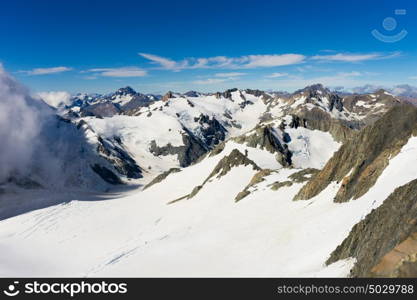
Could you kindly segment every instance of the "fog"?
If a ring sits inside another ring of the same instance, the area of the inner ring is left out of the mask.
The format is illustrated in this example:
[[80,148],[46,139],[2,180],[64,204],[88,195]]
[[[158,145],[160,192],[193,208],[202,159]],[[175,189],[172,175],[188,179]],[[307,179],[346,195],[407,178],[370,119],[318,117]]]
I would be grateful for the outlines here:
[[34,151],[40,145],[39,135],[45,120],[46,120],[52,115],[52,111],[40,101],[29,96],[28,90],[21,85],[5,71],[0,64],[0,182],[2,182],[12,175],[27,173]]

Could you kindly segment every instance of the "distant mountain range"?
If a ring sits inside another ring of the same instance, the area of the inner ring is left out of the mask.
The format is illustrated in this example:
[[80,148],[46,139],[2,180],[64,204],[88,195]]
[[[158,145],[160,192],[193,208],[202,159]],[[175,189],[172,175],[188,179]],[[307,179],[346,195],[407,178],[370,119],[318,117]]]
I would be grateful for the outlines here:
[[[408,86],[397,86],[393,91],[367,86],[352,93],[336,92],[318,84],[290,93],[243,89],[231,89],[218,93],[169,92],[162,96],[138,93],[128,86],[110,94],[77,94],[58,110],[40,101],[34,109],[32,103],[37,102],[21,90],[11,89],[0,95],[4,99],[19,98],[26,109],[12,112],[9,121],[36,114],[39,129],[25,141],[10,139],[15,145],[3,145],[5,150],[29,146],[33,148],[28,162],[14,169],[12,164],[0,180],[0,248],[8,262],[0,273],[9,276],[285,276],[397,277],[417,276],[415,257],[417,253],[417,203],[415,197],[417,186],[417,108],[407,103],[415,97],[415,90]],[[22,257],[16,255],[29,247],[33,250]],[[29,261],[32,267],[24,268]]]

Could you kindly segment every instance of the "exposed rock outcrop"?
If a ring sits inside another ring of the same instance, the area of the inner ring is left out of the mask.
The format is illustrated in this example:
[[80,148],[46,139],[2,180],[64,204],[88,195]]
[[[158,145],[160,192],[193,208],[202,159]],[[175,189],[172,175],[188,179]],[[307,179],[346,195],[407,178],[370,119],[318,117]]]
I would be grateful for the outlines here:
[[310,180],[311,176],[312,176],[320,171],[317,169],[311,168],[307,168],[292,174],[287,178],[291,179],[294,183],[302,183],[307,181]]
[[162,97],[162,101],[166,102],[170,99],[175,97],[174,96],[173,92],[169,91]]
[[130,155],[127,151],[123,149],[121,140],[116,137],[113,143],[106,139],[106,140],[99,136],[98,139],[97,152],[111,164],[115,168],[118,173],[127,177],[135,179],[143,177],[142,174],[142,169],[138,166],[136,162]]
[[332,118],[329,114],[324,111],[318,108],[314,108],[310,110],[303,110],[296,114],[292,116],[293,120],[289,125],[292,128],[298,128],[299,126],[314,130],[318,130],[330,133],[336,141],[341,142],[345,142],[353,137],[357,133],[355,129],[358,129],[362,126],[356,122],[350,122],[344,121],[337,119]]
[[222,158],[217,164],[213,170],[210,174],[204,181],[202,184],[195,187],[193,189],[189,194],[169,202],[171,204],[184,199],[190,199],[194,197],[204,186],[207,182],[215,177],[219,179],[224,176],[231,170],[235,167],[242,165],[247,167],[248,165],[252,166],[253,170],[262,170],[253,161],[248,158],[238,150],[234,148],[230,154]]
[[161,182],[167,178],[170,174],[179,172],[182,170],[178,168],[172,168],[162,173],[157,176],[150,182],[144,187],[144,190],[156,184]]
[[246,156],[236,149],[233,149],[230,154],[222,158],[218,163],[211,173],[204,182],[203,184],[205,183],[213,177],[219,178],[225,175],[233,168],[241,165],[246,166],[251,165],[254,170],[261,170],[256,164],[256,163],[251,160]]
[[233,89],[229,89],[223,92],[219,92],[215,93],[216,98],[221,99],[219,98],[223,97],[227,99],[232,100],[232,93],[238,91],[238,89],[236,88],[231,88]]
[[244,144],[250,147],[264,149],[270,152],[276,154],[276,158],[279,163],[284,166],[291,166],[292,162],[291,158],[292,154],[285,143],[280,141],[277,134],[274,129],[270,126],[259,126],[255,128],[254,133],[242,135],[233,139],[238,143]]
[[331,181],[343,182],[334,200],[336,202],[343,202],[358,198],[367,192],[374,184],[382,172],[388,164],[390,158],[396,155],[405,144],[411,136],[417,134],[417,108],[405,104],[395,106],[379,120],[363,129],[353,138],[344,143],[327,163],[324,168],[313,177],[299,192],[294,199],[297,200],[309,199],[317,195],[329,185]]
[[211,118],[207,115],[199,114],[201,115],[193,120],[201,125],[199,128],[197,133],[206,146],[211,149],[216,145],[225,140],[226,134],[227,134],[227,130],[215,117],[211,117]]
[[395,277],[408,275],[406,274],[416,274],[417,270],[416,258],[417,252],[417,237],[415,233],[417,230],[417,180],[414,180],[409,183],[396,189],[383,203],[381,206],[375,209],[362,220],[353,227],[348,236],[337,248],[331,255],[327,262],[329,264],[341,259],[352,257],[356,258],[357,261],[351,271],[351,276],[356,277],[383,276],[381,277],[391,276]]
[[371,270],[371,276],[376,277],[408,277],[417,278],[417,232],[414,232],[404,241],[399,244],[392,250],[382,257],[378,264],[374,266]]
[[80,112],[80,116],[83,117],[89,116],[93,116],[101,118],[106,117],[111,117],[119,113],[120,113],[120,108],[114,104],[110,102],[103,102],[105,103],[100,103],[94,104],[81,108]]
[[179,163],[181,167],[186,167],[190,165],[203,155],[210,150],[203,143],[188,130],[183,128],[182,138],[184,145],[178,146],[173,146],[170,143],[166,145],[161,147],[156,144],[156,141],[151,141],[149,150],[156,156],[177,155]]
[[345,108],[348,112],[353,113],[357,116],[360,116],[363,125],[371,124],[377,120],[386,112],[391,108],[401,103],[399,99],[384,90],[381,89],[372,94],[360,94],[348,95],[343,98],[343,104]]
[[243,191],[239,192],[237,196],[235,198],[235,202],[237,202],[241,200],[245,197],[250,194],[250,188],[257,186],[255,185],[265,180],[264,177],[269,176],[272,172],[272,170],[268,169],[264,169],[262,170],[261,170],[254,175],[249,183],[244,189]]

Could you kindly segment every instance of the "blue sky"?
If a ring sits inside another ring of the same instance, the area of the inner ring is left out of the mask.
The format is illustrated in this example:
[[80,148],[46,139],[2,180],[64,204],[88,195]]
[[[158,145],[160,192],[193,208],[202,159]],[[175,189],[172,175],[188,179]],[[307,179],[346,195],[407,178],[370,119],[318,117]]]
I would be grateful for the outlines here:
[[[163,93],[169,90],[182,92],[188,90],[215,91],[233,87],[273,90],[293,90],[317,82],[333,87],[342,86],[346,88],[367,84],[390,86],[403,83],[417,85],[417,1],[352,0],[348,1],[304,1],[298,0],[282,1],[216,1],[128,1],[124,0],[78,1],[13,0],[0,2],[0,61],[6,69],[34,91],[109,92],[127,84],[139,91],[147,93]],[[387,36],[395,36],[406,29],[408,35],[394,43],[387,43],[377,39],[370,33],[374,29]],[[395,14],[396,9],[407,10]]]

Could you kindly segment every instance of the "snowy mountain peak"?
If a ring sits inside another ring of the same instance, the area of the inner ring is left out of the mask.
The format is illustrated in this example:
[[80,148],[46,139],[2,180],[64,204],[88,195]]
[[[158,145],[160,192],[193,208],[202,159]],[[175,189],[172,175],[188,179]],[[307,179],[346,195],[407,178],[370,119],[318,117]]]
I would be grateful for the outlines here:
[[[2,164],[0,182],[0,219],[4,219],[0,228],[0,249],[8,261],[4,273],[12,275],[153,276],[227,275],[276,276],[347,276],[357,260],[353,275],[367,274],[389,251],[416,230],[415,195],[417,191],[417,138],[417,107],[399,105],[398,99],[383,90],[368,94],[341,95],[320,85],[313,85],[292,94],[233,89],[211,94],[169,92],[161,99],[138,93],[128,86],[111,94],[94,96],[78,95],[64,117],[56,117],[57,110],[45,105],[46,116],[26,103],[24,91],[16,95],[2,94],[0,74],[0,102],[12,107],[18,100],[23,108],[12,111],[0,128],[4,142],[0,156]],[[24,260],[12,254],[35,248],[25,253]],[[366,217],[366,226],[353,226]],[[221,263],[207,264],[207,257]],[[109,192],[97,196],[97,191]],[[27,262],[37,267],[27,268]],[[116,201],[90,201],[107,199]]]
[[189,91],[183,94],[184,96],[189,97],[197,97],[201,95],[199,92],[192,90]]
[[128,95],[136,95],[137,93],[134,89],[129,86],[127,86],[122,88],[121,88],[117,90],[114,94],[115,95],[125,96]]
[[330,92],[330,90],[322,85],[323,84],[318,83],[318,84],[311,85],[297,91],[293,94],[298,94],[315,95],[320,94],[318,95],[325,94],[329,94]]

